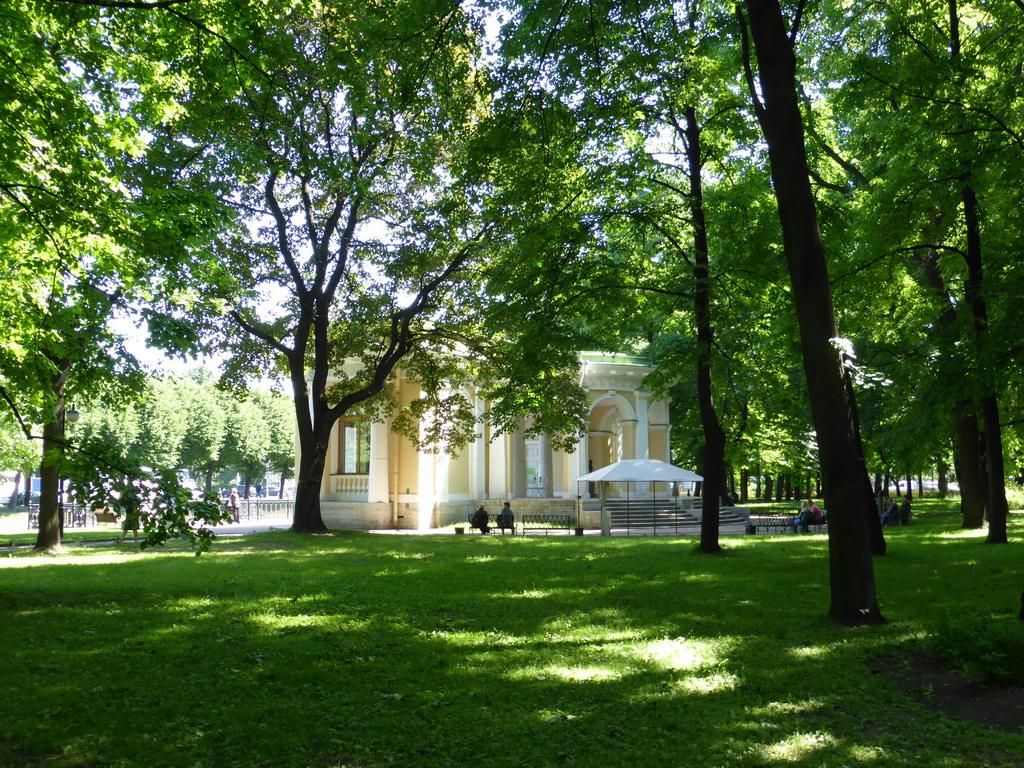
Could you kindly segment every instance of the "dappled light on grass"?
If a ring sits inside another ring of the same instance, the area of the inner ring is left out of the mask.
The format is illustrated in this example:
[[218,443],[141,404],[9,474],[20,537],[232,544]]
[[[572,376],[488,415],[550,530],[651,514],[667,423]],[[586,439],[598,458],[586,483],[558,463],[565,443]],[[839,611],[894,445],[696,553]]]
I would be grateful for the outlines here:
[[682,637],[654,641],[638,649],[644,659],[664,669],[673,670],[695,670],[717,664],[721,659],[716,647],[720,643],[703,640],[695,640]]
[[[863,663],[875,653],[891,653],[930,633],[943,608],[975,604],[995,611],[1020,594],[1018,556],[1012,547],[984,547],[976,539],[956,537],[935,547],[926,536],[943,532],[921,524],[895,538],[890,557],[876,559],[876,573],[891,624],[850,631],[827,622],[827,567],[823,542],[801,537],[735,537],[734,557],[697,555],[690,540],[572,538],[502,542],[448,537],[299,536],[277,533],[218,543],[209,555],[87,548],[69,557],[31,557],[32,570],[0,561],[0,640],[13,670],[0,699],[0,765],[118,765],[124,768],[342,766],[559,765],[777,768],[801,761],[816,768],[941,766],[952,734],[961,752],[956,768],[1018,767],[1024,736],[982,733],[922,711]],[[898,726],[914,718],[913,734]]]
[[626,670],[614,668],[610,666],[572,667],[550,666],[543,668],[533,676],[538,680],[545,680],[549,678],[555,678],[565,681],[574,681],[578,682],[611,680],[620,678]]
[[757,751],[765,761],[789,763],[808,763],[823,753],[832,753],[840,745],[836,738],[828,734],[820,732],[810,732],[808,733],[795,733],[782,740],[773,744],[758,746]]
[[821,646],[801,646],[792,648],[788,650],[788,654],[794,658],[819,659],[827,657],[832,650],[829,646],[819,645]]

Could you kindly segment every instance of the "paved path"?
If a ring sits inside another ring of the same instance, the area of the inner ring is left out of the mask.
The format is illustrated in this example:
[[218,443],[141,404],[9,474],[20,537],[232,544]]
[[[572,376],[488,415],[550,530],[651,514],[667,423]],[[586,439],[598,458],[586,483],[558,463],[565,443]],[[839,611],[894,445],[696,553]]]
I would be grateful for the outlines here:
[[[248,521],[237,523],[228,523],[215,526],[214,530],[218,537],[232,537],[252,533],[289,530],[291,525],[290,517],[260,521],[256,523]],[[678,531],[665,527],[655,529],[636,529],[612,528],[612,537],[649,535],[670,536],[700,536],[700,524],[679,527]],[[456,535],[453,526],[448,528],[415,530],[411,529],[382,529],[367,531],[370,533],[384,535]],[[745,528],[742,523],[721,526],[720,535],[745,535]],[[107,541],[77,542],[67,542],[66,546],[106,544],[115,540],[120,533],[111,527],[111,539]],[[0,546],[0,552],[31,549],[31,545],[19,545],[14,547]],[[546,535],[552,536],[571,536],[574,532],[555,529]],[[599,529],[588,529],[583,532],[586,537],[601,536]],[[536,530],[526,535],[531,538],[544,537],[544,533]],[[470,536],[479,534],[467,528],[465,535]],[[17,533],[25,532],[25,528],[18,526]],[[490,536],[502,536],[499,532]]]

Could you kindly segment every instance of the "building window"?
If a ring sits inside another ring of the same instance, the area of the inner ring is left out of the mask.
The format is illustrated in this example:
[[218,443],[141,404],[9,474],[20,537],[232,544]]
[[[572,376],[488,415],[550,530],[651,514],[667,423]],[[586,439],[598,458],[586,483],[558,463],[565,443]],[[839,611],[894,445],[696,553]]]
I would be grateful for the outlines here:
[[369,474],[370,446],[370,433],[369,424],[363,422],[343,421],[338,425],[341,439],[338,460],[338,474]]

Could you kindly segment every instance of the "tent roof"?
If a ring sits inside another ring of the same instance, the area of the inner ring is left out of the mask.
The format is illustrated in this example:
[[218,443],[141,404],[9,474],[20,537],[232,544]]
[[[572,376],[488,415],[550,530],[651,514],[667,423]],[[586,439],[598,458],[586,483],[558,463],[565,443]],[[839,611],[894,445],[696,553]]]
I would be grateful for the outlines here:
[[702,477],[692,472],[658,460],[648,459],[635,459],[633,460],[623,460],[579,477],[577,481],[596,482],[691,482],[702,481]]

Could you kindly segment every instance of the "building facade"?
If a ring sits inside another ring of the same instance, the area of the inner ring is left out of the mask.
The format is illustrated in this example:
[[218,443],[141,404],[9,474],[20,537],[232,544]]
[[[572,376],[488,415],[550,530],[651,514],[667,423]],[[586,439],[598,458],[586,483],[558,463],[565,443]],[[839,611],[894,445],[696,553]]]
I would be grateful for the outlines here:
[[[527,418],[514,433],[494,434],[483,425],[475,441],[459,453],[421,451],[407,438],[392,432],[388,423],[341,420],[334,426],[321,491],[321,512],[328,527],[364,529],[428,529],[466,521],[468,514],[481,505],[494,513],[508,500],[517,512],[579,513],[582,526],[591,527],[583,503],[594,495],[596,490],[576,478],[623,459],[648,458],[670,462],[670,430],[668,401],[654,398],[643,382],[654,369],[642,358],[611,354],[583,353],[580,357],[580,384],[589,396],[590,408],[586,434],[570,452],[555,450],[545,435],[527,439],[524,434],[531,425]],[[410,402],[421,395],[417,381],[401,378],[398,384],[400,400]],[[480,417],[489,406],[472,387],[463,391]]]

